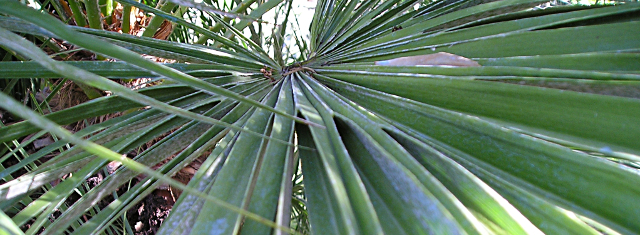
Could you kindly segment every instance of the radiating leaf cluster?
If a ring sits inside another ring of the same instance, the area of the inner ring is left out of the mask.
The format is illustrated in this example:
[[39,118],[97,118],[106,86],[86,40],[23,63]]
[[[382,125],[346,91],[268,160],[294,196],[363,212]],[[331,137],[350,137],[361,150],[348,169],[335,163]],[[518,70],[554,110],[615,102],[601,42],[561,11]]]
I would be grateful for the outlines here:
[[[216,22],[209,30],[133,1],[121,1],[157,14],[214,40],[214,46],[170,42],[66,25],[52,17],[15,2],[0,5],[0,45],[33,61],[0,63],[3,79],[62,77],[115,93],[42,117],[4,94],[0,106],[28,120],[0,128],[0,139],[5,145],[0,161],[18,157],[20,161],[0,171],[1,221],[13,221],[5,229],[10,232],[30,226],[24,233],[64,234],[126,233],[126,212],[163,182],[184,190],[158,232],[162,234],[291,234],[292,216],[308,217],[312,234],[639,234],[640,205],[634,203],[640,195],[640,144],[640,3],[614,5],[538,7],[548,1],[532,0],[504,0],[498,1],[446,0],[423,5],[418,1],[318,1],[312,25],[308,59],[285,67],[281,57],[272,59],[258,43],[241,33],[250,21],[232,24],[221,16],[210,14]],[[61,62],[52,60],[39,48],[16,33],[58,38],[112,58],[114,62]],[[430,66],[380,66],[373,62],[409,56],[427,55],[444,52],[474,60],[480,67]],[[123,161],[123,166],[71,204],[69,196],[81,189],[86,179],[100,172],[113,160]],[[133,91],[109,79],[152,77],[173,82]],[[71,135],[59,126],[114,112],[124,112],[121,116],[90,126]],[[63,138],[32,154],[23,153],[29,142],[18,141],[29,135],[43,136],[46,132]],[[208,156],[186,187],[169,177],[202,155]],[[143,58],[140,53],[179,61],[172,64],[159,64]],[[120,157],[162,137],[131,160]],[[142,173],[144,179],[123,192],[116,190]],[[273,0],[263,4],[265,12],[281,2]],[[249,16],[256,18],[265,13],[254,8]],[[54,186],[49,183],[71,173],[65,180]],[[109,205],[100,209],[95,203],[107,200]],[[150,167],[165,162],[159,169],[152,171]],[[267,69],[274,70],[273,76],[264,76]],[[54,157],[43,163],[39,160],[50,155]]]

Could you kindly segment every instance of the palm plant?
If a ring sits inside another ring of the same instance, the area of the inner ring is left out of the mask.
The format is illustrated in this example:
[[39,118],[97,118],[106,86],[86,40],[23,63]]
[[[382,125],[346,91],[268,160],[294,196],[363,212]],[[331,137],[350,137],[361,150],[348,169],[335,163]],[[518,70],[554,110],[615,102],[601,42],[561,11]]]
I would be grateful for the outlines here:
[[[162,234],[268,234],[299,233],[290,228],[292,216],[308,216],[312,234],[637,234],[640,229],[640,176],[640,121],[640,3],[601,6],[570,5],[550,7],[547,0],[448,0],[423,4],[419,1],[319,1],[310,30],[309,50],[302,50],[307,60],[285,66],[283,58],[271,58],[257,40],[251,40],[241,32],[253,19],[245,18],[234,24],[214,14],[209,14],[225,32],[214,32],[134,1],[121,0],[208,37],[216,44],[208,46],[163,41],[68,25],[12,0],[0,3],[0,45],[33,61],[0,63],[2,79],[63,77],[115,94],[43,116],[32,111],[10,97],[0,93],[0,106],[27,121],[0,128],[0,141],[6,145],[0,163],[17,156],[21,161],[1,170],[0,201],[2,228],[10,234],[21,234],[20,226],[29,225],[26,233],[63,234],[131,233],[122,214],[164,182],[183,191],[158,233]],[[54,62],[40,48],[13,32],[59,38],[116,61],[82,62]],[[380,66],[375,61],[445,52],[468,58],[482,65],[473,67],[433,66]],[[91,176],[104,169],[111,160],[124,165],[75,201],[68,199]],[[61,139],[30,155],[21,150],[31,141],[17,141],[32,133],[53,135]],[[122,115],[71,134],[60,126],[92,117],[129,110]],[[108,79],[155,77],[168,81],[161,85],[133,91]],[[186,186],[170,177],[206,152],[208,157]],[[131,160],[125,154],[163,135],[167,135]],[[146,177],[123,193],[113,192],[141,173]],[[140,53],[179,61],[171,64],[159,64],[143,58]],[[71,173],[70,177],[54,186],[49,183]],[[170,159],[156,171],[149,168],[166,159]],[[106,207],[94,206],[101,200],[110,200]],[[55,155],[50,161],[38,162],[46,155]],[[282,41],[273,44],[280,51]],[[293,177],[300,168],[303,176]]]

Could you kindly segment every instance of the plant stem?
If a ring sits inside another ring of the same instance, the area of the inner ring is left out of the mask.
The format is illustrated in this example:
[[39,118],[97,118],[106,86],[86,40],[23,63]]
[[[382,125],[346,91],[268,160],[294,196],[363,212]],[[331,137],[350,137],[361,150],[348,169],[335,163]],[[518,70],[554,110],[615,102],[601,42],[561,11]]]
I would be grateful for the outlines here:
[[108,25],[109,24],[113,23],[111,19],[114,7],[114,2],[111,0],[99,0],[100,11],[105,18],[105,19]]
[[121,29],[123,33],[128,34],[130,34],[129,33],[131,29],[131,23],[130,25],[131,19],[131,13],[133,6],[131,6],[127,4],[123,4],[123,11],[122,16]]
[[[257,0],[245,0],[237,5],[235,9],[232,10],[232,13],[242,14],[248,7],[256,1]],[[212,32],[216,32],[220,31],[223,27],[223,24],[217,23],[214,26],[209,28]],[[204,44],[211,37],[208,37],[204,35],[202,35],[195,44]],[[222,18],[225,22],[229,22],[233,18],[227,17]]]
[[[147,37],[153,37],[156,32],[160,26],[161,26],[165,19],[162,17],[158,16],[154,16],[147,27],[145,29],[142,36]],[[171,12],[176,5],[172,2],[165,0],[166,1],[159,2],[156,8],[164,12],[171,13]]]
[[87,16],[90,28],[97,29],[103,29],[102,24],[98,2],[98,0],[85,0],[85,4]]
[[75,21],[77,26],[84,27],[87,25],[84,14],[83,13],[77,0],[69,0],[68,2],[71,10],[73,14],[73,17]]

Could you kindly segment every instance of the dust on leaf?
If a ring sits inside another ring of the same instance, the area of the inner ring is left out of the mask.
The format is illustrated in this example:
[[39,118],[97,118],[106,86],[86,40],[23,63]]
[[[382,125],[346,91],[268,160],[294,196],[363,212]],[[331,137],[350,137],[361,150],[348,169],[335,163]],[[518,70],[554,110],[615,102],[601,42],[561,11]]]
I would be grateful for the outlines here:
[[440,52],[434,54],[402,57],[389,60],[381,61],[376,61],[375,64],[385,66],[444,66],[467,67],[477,67],[481,66],[477,62],[467,58],[460,56],[444,52]]

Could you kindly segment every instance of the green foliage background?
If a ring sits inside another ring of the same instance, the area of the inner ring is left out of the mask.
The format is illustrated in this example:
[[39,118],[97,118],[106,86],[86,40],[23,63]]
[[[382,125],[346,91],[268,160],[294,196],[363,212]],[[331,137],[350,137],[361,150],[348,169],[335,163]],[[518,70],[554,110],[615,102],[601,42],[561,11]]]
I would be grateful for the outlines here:
[[[623,2],[607,5],[560,5],[538,0],[508,0],[494,1],[454,0],[430,2],[393,0],[387,1],[319,0],[307,41],[294,37],[301,55],[290,57],[284,43],[290,13],[287,9],[281,25],[266,42],[258,19],[271,8],[289,9],[291,2],[279,0],[231,5],[210,2],[170,1],[171,7],[152,7],[130,0],[120,0],[175,23],[173,42],[69,25],[46,13],[11,0],[0,3],[0,46],[25,60],[0,62],[1,85],[28,79],[61,77],[114,94],[42,116],[7,94],[0,92],[0,107],[27,121],[0,128],[1,155],[0,231],[9,234],[63,234],[132,233],[124,213],[163,182],[184,190],[158,234],[281,234],[285,233],[354,234],[637,234],[640,229],[640,179],[639,175],[640,135],[640,3]],[[447,51],[477,61],[482,67],[412,66],[405,67],[375,66],[374,61]],[[110,61],[56,62],[24,34],[44,39],[57,38],[114,60]],[[205,152],[209,156],[187,186],[170,177]],[[72,133],[61,126],[93,117],[127,110],[123,115]],[[93,189],[85,190],[85,179],[103,170],[110,161],[120,161],[124,165]],[[167,82],[134,91],[111,80],[151,77]],[[57,141],[31,155],[23,148],[47,132]],[[123,155],[165,134],[164,138],[130,160]],[[115,190],[143,172],[147,177],[120,196]],[[189,12],[199,12],[204,24],[196,25],[182,19]],[[155,63],[140,54],[176,60],[170,64]],[[105,209],[94,205],[109,196],[114,198]],[[148,168],[172,156],[171,160],[155,171]],[[83,196],[71,205],[68,197],[76,191]],[[70,173],[71,177],[54,186],[49,183]],[[4,163],[16,157],[20,162],[5,168]],[[26,136],[36,133],[30,141],[20,142]],[[284,64],[292,58],[300,60],[293,64]]]

